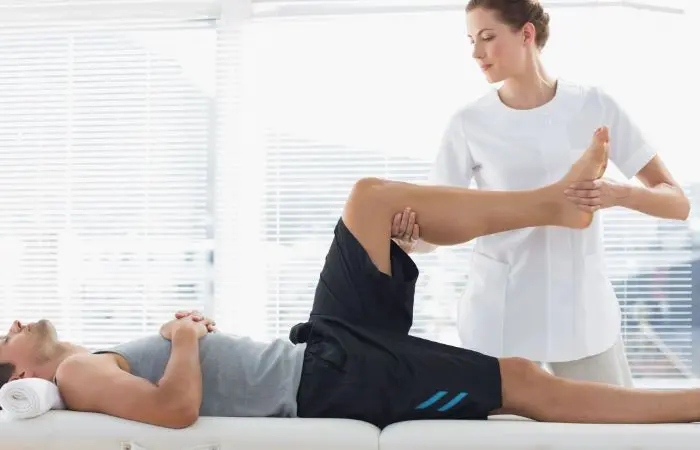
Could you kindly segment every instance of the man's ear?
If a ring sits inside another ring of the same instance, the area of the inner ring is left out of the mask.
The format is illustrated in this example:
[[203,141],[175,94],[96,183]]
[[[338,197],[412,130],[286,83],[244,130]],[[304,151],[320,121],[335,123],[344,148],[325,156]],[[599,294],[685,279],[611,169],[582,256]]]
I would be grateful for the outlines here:
[[9,381],[12,381],[20,379],[28,378],[32,378],[36,377],[36,374],[32,371],[28,370],[24,370],[10,378]]

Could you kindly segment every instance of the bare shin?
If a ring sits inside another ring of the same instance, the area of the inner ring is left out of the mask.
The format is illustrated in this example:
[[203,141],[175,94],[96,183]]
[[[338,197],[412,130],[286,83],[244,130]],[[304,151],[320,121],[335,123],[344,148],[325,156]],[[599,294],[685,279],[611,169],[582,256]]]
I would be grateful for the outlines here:
[[631,389],[600,383],[577,381],[559,378],[548,373],[532,362],[518,358],[503,358],[501,362],[501,372],[503,383],[503,407],[493,414],[513,414],[544,422],[589,423],[664,423],[691,422],[700,420],[700,390],[672,391],[663,392]]
[[389,246],[392,219],[395,214],[409,207],[416,212],[421,229],[421,238],[428,242],[439,245],[454,245],[467,242],[477,237],[520,228],[550,225],[566,225],[562,219],[561,210],[556,200],[557,191],[550,187],[535,190],[508,192],[484,191],[456,187],[427,186],[366,177],[355,184],[345,206],[343,217],[345,224],[368,252],[375,265],[383,272],[390,273]]

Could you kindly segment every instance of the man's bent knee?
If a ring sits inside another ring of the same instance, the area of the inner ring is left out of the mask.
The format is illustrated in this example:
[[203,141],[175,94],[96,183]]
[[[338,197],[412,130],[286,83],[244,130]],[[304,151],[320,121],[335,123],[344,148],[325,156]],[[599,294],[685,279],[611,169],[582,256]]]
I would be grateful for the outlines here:
[[387,181],[380,178],[372,177],[367,177],[359,179],[355,182],[346,203],[346,212],[349,207],[351,209],[358,208],[366,212],[370,210],[375,213],[378,212],[374,209],[378,207],[381,201],[381,192],[379,188],[387,184]]
[[383,179],[375,177],[365,177],[356,181],[353,186],[350,196],[353,197],[359,197],[363,198],[369,196],[375,196],[377,188],[387,183],[387,181]]

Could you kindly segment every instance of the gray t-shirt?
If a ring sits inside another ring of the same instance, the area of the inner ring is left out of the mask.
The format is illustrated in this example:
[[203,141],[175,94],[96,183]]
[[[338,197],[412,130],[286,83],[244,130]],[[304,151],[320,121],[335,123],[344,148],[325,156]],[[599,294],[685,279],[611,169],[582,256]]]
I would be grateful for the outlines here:
[[[280,339],[269,342],[258,342],[246,337],[238,337],[217,332],[202,337],[199,345],[203,387],[203,394],[200,416],[239,417],[297,417],[297,395],[306,344],[295,344]],[[163,375],[171,353],[171,342],[156,334],[95,352],[96,353],[115,353],[124,357],[128,362],[132,374],[157,384]]]

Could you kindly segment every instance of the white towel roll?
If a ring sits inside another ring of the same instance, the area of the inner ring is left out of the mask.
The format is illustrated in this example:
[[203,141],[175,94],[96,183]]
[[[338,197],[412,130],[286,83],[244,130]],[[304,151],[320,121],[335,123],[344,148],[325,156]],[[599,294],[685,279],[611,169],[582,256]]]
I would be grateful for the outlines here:
[[5,384],[0,390],[0,406],[5,412],[6,416],[12,419],[26,419],[36,417],[45,413],[53,409],[65,409],[64,405],[57,386],[50,381],[38,378],[25,378],[12,381]]

